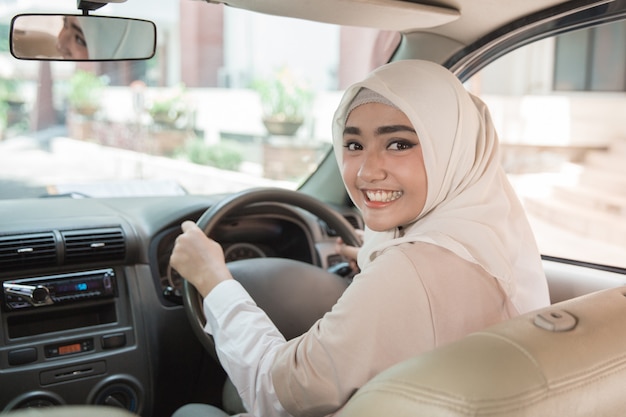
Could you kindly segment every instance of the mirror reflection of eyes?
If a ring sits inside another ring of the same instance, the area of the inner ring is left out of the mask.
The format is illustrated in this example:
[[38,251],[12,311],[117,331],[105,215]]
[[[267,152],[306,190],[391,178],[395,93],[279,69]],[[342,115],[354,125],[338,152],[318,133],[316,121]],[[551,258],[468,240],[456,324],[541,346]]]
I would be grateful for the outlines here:
[[76,35],[75,38],[75,42],[79,45],[83,47],[87,48],[87,46],[86,42],[84,38],[78,35]]
[[89,58],[89,53],[83,30],[76,16],[64,16],[61,30],[59,31],[56,43],[56,48],[59,54],[65,59],[71,60],[74,59],[85,60]]
[[75,42],[79,45],[83,47],[87,48],[87,43],[85,39],[83,31],[76,18],[68,16],[64,16],[63,20],[64,24],[63,26],[63,30],[71,30]]
[[[113,17],[80,15],[22,14],[14,17],[11,23],[11,53],[17,59],[89,61],[139,60],[148,59],[154,56],[156,48],[156,27],[153,22],[145,20]],[[55,18],[57,23],[51,24]]]

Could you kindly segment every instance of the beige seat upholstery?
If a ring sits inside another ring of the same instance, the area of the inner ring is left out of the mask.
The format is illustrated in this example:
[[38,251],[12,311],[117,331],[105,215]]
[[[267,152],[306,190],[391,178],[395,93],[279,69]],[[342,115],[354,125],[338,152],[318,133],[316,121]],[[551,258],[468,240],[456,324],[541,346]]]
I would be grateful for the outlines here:
[[470,335],[460,341],[404,362],[380,374],[355,394],[339,415],[345,417],[488,416],[492,417],[543,416],[626,416],[626,286],[594,293],[559,303]]

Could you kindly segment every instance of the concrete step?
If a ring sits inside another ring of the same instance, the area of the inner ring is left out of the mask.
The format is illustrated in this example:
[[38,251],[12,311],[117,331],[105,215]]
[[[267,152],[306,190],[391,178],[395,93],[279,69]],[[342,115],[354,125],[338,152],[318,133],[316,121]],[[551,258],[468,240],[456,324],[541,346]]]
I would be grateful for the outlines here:
[[614,141],[610,144],[608,152],[612,153],[613,154],[618,155],[618,154],[622,156],[623,160],[626,160],[626,139],[621,139],[623,140],[616,140]]
[[523,202],[530,216],[535,216],[556,226],[561,227],[569,231],[591,239],[596,239],[603,242],[618,245],[626,245],[626,224],[625,217],[585,207],[580,207],[568,202],[561,201],[553,198],[548,199],[526,198]]
[[555,226],[569,231],[583,237],[626,247],[626,140],[620,140],[612,143],[607,151],[590,150],[582,163],[572,165],[579,174],[576,184],[553,186],[550,197],[536,198],[525,198],[524,203],[529,215]]
[[558,186],[553,188],[553,197],[559,201],[566,202],[577,207],[600,211],[607,214],[611,214],[624,217],[623,221],[626,221],[626,196],[620,195],[613,193],[608,193],[596,188],[592,188],[581,186]]
[[614,172],[624,175],[626,175],[626,153],[622,154],[618,152],[596,151],[591,151],[586,154],[583,166],[599,170]]
[[583,187],[600,190],[608,193],[612,193],[617,195],[626,196],[626,173],[605,170],[586,166],[582,171],[579,178],[579,185]]

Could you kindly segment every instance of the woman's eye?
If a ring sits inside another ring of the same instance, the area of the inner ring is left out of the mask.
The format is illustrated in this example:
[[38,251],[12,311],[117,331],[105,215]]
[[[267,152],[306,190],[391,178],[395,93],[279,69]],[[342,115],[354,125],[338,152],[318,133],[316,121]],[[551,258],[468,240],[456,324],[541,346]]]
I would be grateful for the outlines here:
[[88,47],[87,46],[85,39],[81,38],[80,36],[76,36],[75,38],[75,42],[79,45],[84,47]]
[[395,141],[391,143],[390,143],[388,147],[389,150],[399,150],[397,151],[412,149],[415,145],[416,144],[410,142],[404,141]]
[[362,146],[358,143],[354,142],[349,142],[343,145],[347,150],[351,151],[362,150]]

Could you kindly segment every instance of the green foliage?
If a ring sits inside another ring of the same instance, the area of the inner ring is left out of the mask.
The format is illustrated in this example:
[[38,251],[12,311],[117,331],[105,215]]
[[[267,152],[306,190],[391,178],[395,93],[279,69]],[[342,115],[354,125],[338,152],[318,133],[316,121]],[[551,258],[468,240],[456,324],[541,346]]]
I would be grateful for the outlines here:
[[254,81],[251,87],[259,93],[263,107],[265,117],[270,117],[278,121],[301,121],[304,117],[306,111],[312,100],[313,96],[312,90],[304,83],[299,80],[286,66],[277,71],[270,77]]
[[[5,129],[8,121],[8,111],[9,107],[7,103],[4,101],[0,101],[0,131],[1,133],[1,131]],[[2,135],[0,133],[0,137],[0,139]]]
[[9,45],[9,38],[10,26],[7,24],[0,24],[0,52],[7,52],[10,50]]
[[224,142],[213,145],[208,145],[201,139],[196,139],[188,142],[182,150],[182,156],[197,164],[213,166],[221,169],[237,171],[243,160],[243,158],[237,147]]
[[6,128],[9,123],[9,115],[11,107],[11,102],[21,102],[22,98],[19,89],[19,84],[16,80],[3,78],[0,78],[0,129]]
[[72,107],[78,111],[85,109],[90,111],[98,108],[103,89],[106,85],[104,79],[91,72],[82,70],[77,70],[70,80],[70,86],[68,94],[68,99]]
[[16,98],[19,94],[19,84],[16,80],[12,79],[0,78],[0,101],[9,101]]

